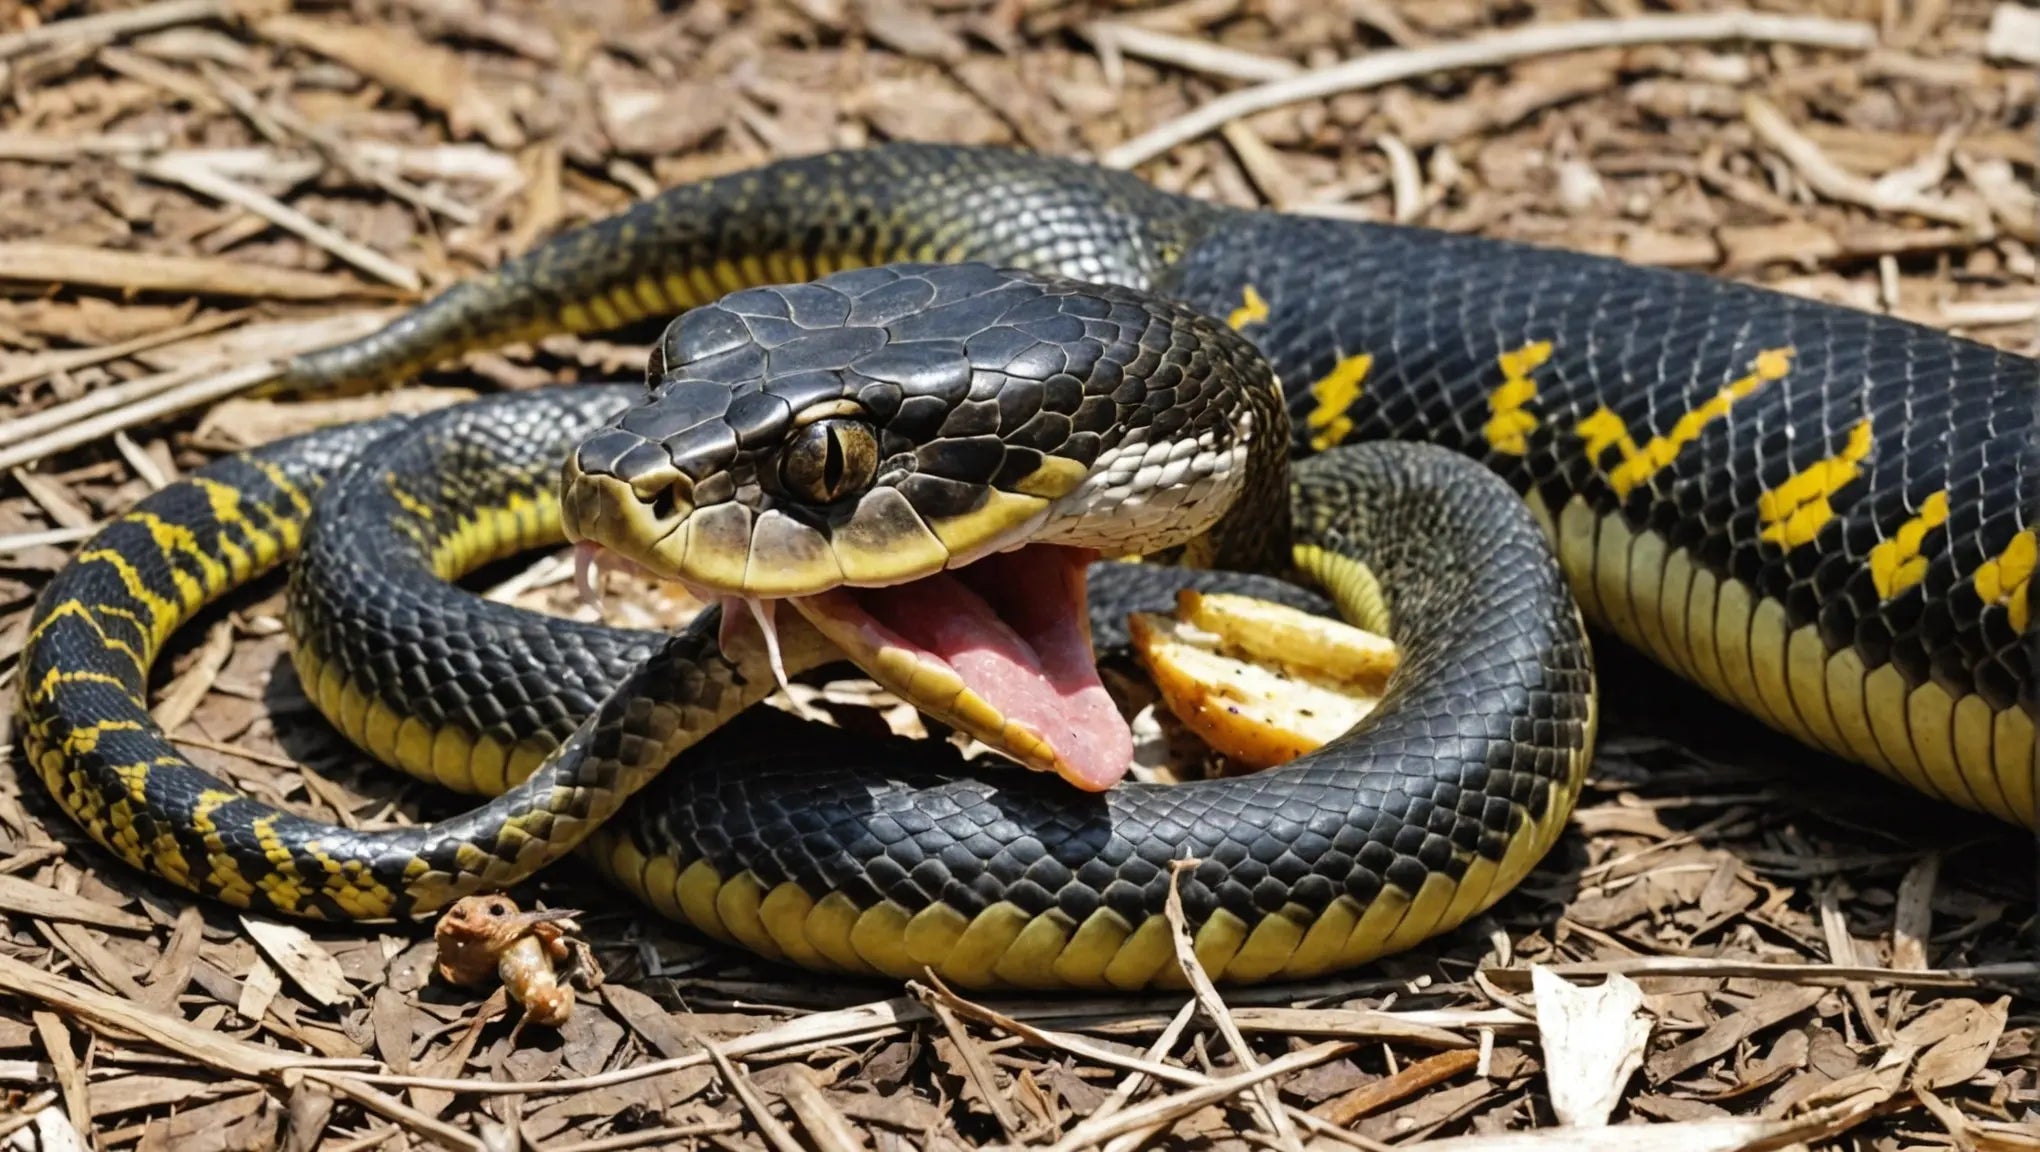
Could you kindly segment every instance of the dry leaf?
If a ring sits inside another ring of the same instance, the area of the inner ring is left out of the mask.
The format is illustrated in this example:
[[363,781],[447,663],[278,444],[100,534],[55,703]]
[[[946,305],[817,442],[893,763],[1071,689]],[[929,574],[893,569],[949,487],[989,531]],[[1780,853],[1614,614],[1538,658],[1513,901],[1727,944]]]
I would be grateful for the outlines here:
[[1895,1038],[1899,1044],[1918,1044],[1925,1048],[1913,1068],[1914,1083],[1929,1089],[1940,1089],[1964,1083],[1984,1070],[2007,1023],[2009,997],[2002,997],[1987,1006],[1968,999],[1951,999],[1942,1001],[1901,1028]]
[[276,995],[281,991],[282,979],[275,967],[261,957],[257,957],[242,981],[240,995],[235,1006],[236,1012],[246,1019],[258,1021],[265,1016]]
[[1552,1107],[1562,1124],[1571,1127],[1598,1127],[1606,1125],[1628,1082],[1640,1066],[1651,1029],[1641,988],[1624,976],[1612,973],[1599,987],[1576,987],[1541,965],[1531,967],[1539,1033]]
[[1659,1053],[1650,1060],[1648,1074],[1652,1082],[1659,1083],[1728,1052],[1744,1039],[1810,1008],[1827,993],[1824,988],[1788,986],[1780,988],[1764,996],[1748,1008],[1715,1022],[1699,1035],[1671,1049]]
[[422,101],[447,116],[449,124],[458,135],[471,126],[498,149],[515,148],[523,142],[522,135],[508,116],[482,93],[469,74],[464,57],[383,25],[359,24],[343,25],[281,14],[259,22],[255,29],[267,39],[301,47],[339,62],[371,80]]
[[336,959],[300,928],[243,915],[241,921],[251,937],[283,973],[321,1005],[332,1006],[352,1000],[356,993]]

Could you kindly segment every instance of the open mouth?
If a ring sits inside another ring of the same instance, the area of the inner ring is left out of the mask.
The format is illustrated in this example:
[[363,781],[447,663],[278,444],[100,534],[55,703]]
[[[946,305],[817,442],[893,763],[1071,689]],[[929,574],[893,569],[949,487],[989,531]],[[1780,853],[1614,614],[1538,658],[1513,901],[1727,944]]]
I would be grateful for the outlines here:
[[[1124,777],[1133,757],[1133,736],[1098,674],[1089,631],[1086,571],[1096,552],[1053,545],[1031,545],[912,581],[885,587],[844,587],[787,601],[869,675],[917,708],[951,725],[1031,769],[1053,772],[1079,788],[1105,791]],[[725,648],[732,630],[753,622],[773,643],[773,601],[707,593],[702,598],[723,601]],[[586,573],[600,546],[584,543],[577,548],[577,567]],[[605,565],[622,559],[602,550]]]

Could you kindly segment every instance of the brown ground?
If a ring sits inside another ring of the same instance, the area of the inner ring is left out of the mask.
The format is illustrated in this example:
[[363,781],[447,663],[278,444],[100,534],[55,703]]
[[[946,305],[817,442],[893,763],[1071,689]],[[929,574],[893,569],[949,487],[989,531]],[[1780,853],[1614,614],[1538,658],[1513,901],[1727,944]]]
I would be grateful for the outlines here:
[[[813,1147],[821,1150],[1104,1142],[1173,1123],[1157,1146],[1459,1144],[1558,1122],[1553,1101],[1611,1091],[1616,1123],[1672,1125],[1601,1145],[1578,1131],[1547,1134],[1550,1147],[2040,1148],[2031,838],[1926,802],[1768,737],[1603,644],[1610,720],[1574,829],[1520,890],[1466,930],[1341,981],[1229,995],[1162,1036],[1185,998],[958,1001],[935,989],[806,979],[703,945],[564,869],[521,897],[576,908],[609,980],[560,1029],[513,1030],[516,1007],[433,978],[427,931],[297,930],[194,905],[84,844],[8,752],[0,802],[0,1142],[40,1149]],[[1099,155],[1230,90],[1336,61],[1638,11],[1637,0],[1209,0],[1081,5],[1057,0],[726,0],[684,4],[367,0],[288,11],[204,0],[0,3],[0,528],[0,679],[9,711],[31,599],[91,526],[220,450],[383,407],[637,368],[641,348],[578,339],[487,357],[392,396],[331,405],[224,402],[217,369],[358,332],[382,311],[664,186],[783,155],[896,137],[1007,144]],[[1170,149],[1142,172],[1200,196],[1530,239],[1729,275],[1931,323],[2030,354],[2039,351],[2033,10],[1975,0],[1835,0],[1805,7],[1870,31],[1874,47],[1819,48],[1743,40],[1571,51],[1355,91],[1257,114]],[[264,797],[365,826],[444,808],[426,789],[361,766],[307,708],[288,669],[274,581],[179,637],[157,709],[195,759]],[[1649,1026],[1633,1076],[1564,1053],[1566,1021],[1588,1028],[1588,1050],[1618,1051],[1625,1021]],[[124,386],[100,424],[15,422]],[[1272,1093],[1195,1087],[1281,1057]],[[1535,964],[1606,1000],[1598,1012],[1530,979]],[[1131,1070],[1142,1052],[1174,1069],[1160,1087]],[[540,579],[523,601],[563,606],[563,589]],[[119,10],[134,22],[98,32],[89,18]],[[447,1092],[444,1079],[524,1087]],[[1578,977],[1596,963],[1636,982]],[[1204,63],[1184,41],[1229,53]]]

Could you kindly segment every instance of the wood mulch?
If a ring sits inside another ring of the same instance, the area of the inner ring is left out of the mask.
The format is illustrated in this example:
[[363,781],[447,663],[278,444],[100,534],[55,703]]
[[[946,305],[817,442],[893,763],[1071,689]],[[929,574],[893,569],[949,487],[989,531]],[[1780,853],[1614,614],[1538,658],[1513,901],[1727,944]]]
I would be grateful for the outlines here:
[[[1685,0],[1182,0],[1085,4],[1059,0],[356,1],[0,3],[0,715],[12,714],[25,621],[36,593],[94,525],[221,451],[372,412],[638,370],[646,332],[503,350],[385,396],[273,403],[239,395],[267,359],[363,331],[424,294],[662,187],[796,153],[902,138],[1008,144],[1132,163],[1159,184],[1219,200],[1513,237],[1724,275],[1925,322],[2030,355],[2040,353],[2035,184],[2040,16],[1985,0],[1820,0],[1731,28]],[[708,946],[563,867],[517,894],[527,905],[575,907],[607,979],[559,1029],[517,1028],[514,1004],[434,978],[430,926],[302,929],[192,903],[83,842],[7,745],[0,773],[0,1141],[9,1149],[466,1149],[1099,1147],[2040,1149],[2040,1001],[2032,837],[1940,806],[1774,738],[1604,642],[1605,740],[1570,832],[1521,889],[1462,931],[1338,980],[1197,996],[964,998],[937,986],[817,981]],[[361,759],[326,730],[291,677],[274,579],[185,630],[161,665],[158,715],[197,762],[267,800],[365,827],[445,813],[453,802]],[[496,594],[553,612],[574,610],[556,564],[518,572]],[[1291,82],[1323,85],[1298,103],[1237,95]]]

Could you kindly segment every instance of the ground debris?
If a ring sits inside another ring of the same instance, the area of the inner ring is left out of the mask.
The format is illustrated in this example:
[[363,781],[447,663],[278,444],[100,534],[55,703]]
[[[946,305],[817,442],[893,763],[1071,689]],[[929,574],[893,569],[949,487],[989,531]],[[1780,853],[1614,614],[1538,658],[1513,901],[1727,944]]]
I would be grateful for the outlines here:
[[[0,734],[0,1148],[43,1150],[553,1148],[969,1148],[1005,1144],[1185,1147],[1627,1148],[1712,1149],[2040,1148],[2040,1031],[2031,840],[1859,774],[1830,768],[1600,645],[1605,696],[1600,751],[1572,827],[1539,870],[1468,929],[1362,971],[1305,985],[1124,998],[984,997],[788,973],[697,939],[616,897],[571,862],[516,894],[525,907],[574,907],[604,981],[555,1028],[524,1028],[507,997],[438,980],[429,926],[279,924],[188,901],[136,876],[73,832]],[[411,298],[488,269],[546,234],[605,215],[658,188],[820,149],[902,138],[1005,144],[1097,157],[1230,94],[1389,54],[1690,4],[1256,0],[788,0],[784,3],[494,0],[362,0],[349,4],[31,1],[0,9],[0,716],[10,721],[32,597],[95,526],[216,455],[332,423],[561,380],[636,378],[653,331],[556,340],[490,353],[386,395],[293,400],[244,395],[261,363],[369,328]],[[1160,186],[1230,203],[1483,233],[1723,275],[1919,321],[2025,354],[2040,352],[2033,11],[2017,3],[1788,4],[1845,31],[1826,46],[1749,40],[1604,45],[1357,87],[1236,117],[1140,166]],[[274,580],[173,640],[153,700],[180,747],[209,770],[291,809],[358,828],[414,824],[459,803],[363,759],[316,717],[293,673]],[[1608,1065],[1592,1069],[1541,1034],[1557,985],[1592,994],[1627,985]],[[796,687],[834,723],[924,737],[922,719],[866,682]],[[568,565],[546,556],[487,590],[525,608],[576,615]],[[667,625],[699,607],[673,598],[637,604],[632,624]]]

